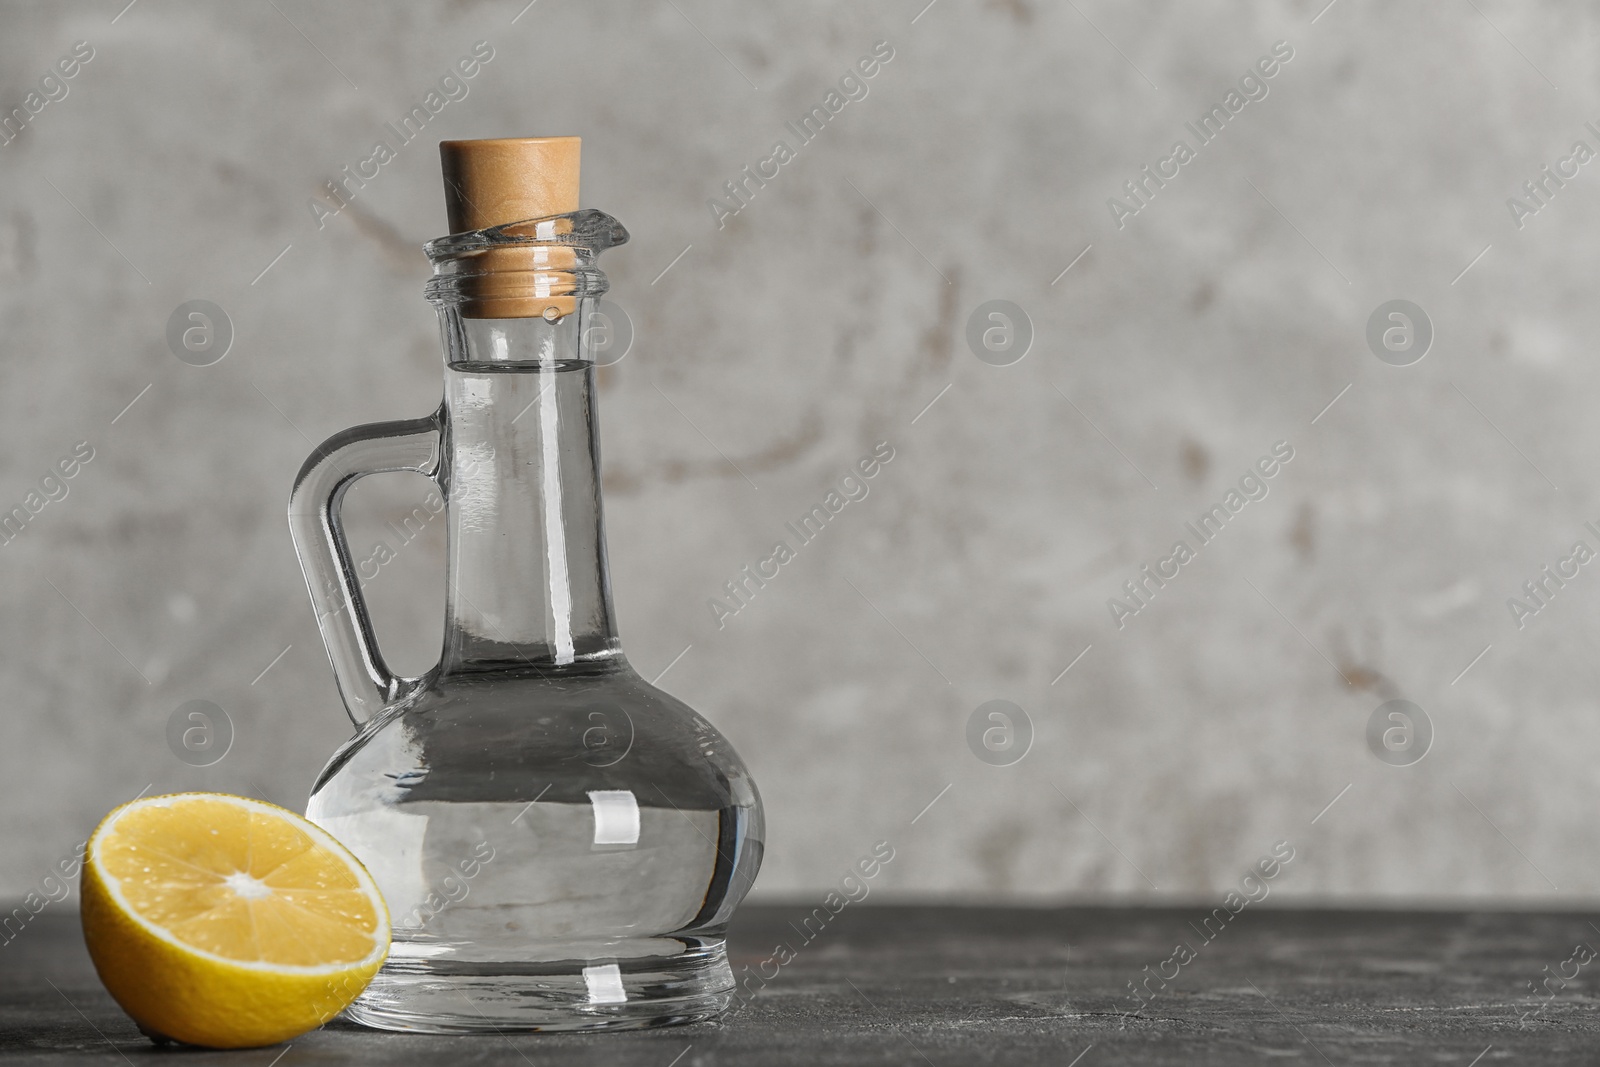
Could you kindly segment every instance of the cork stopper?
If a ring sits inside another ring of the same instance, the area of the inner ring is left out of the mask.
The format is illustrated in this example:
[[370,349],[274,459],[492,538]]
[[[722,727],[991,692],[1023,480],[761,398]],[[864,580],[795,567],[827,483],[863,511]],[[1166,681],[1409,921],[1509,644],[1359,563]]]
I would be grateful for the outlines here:
[[[456,234],[579,210],[580,137],[553,137],[442,141],[440,149],[450,233]],[[461,306],[462,315],[471,318],[563,317],[575,309],[571,271],[577,262],[573,248],[559,246],[496,247],[482,254],[469,298]]]
[[529,219],[577,211],[579,204],[580,137],[553,137],[442,141],[440,147],[450,232],[462,233]]

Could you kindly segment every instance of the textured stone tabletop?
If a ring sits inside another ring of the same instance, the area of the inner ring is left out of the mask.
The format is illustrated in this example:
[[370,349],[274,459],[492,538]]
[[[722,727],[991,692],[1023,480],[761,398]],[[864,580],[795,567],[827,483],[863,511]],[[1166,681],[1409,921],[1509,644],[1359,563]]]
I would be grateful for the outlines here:
[[[156,1050],[100,990],[81,945],[73,915],[44,913],[0,949],[0,1061],[135,1064],[171,1060],[189,1067],[222,1062],[260,1067],[312,1064],[595,1064],[655,1067],[708,1065],[947,1064],[1155,1065],[1295,1062],[1313,1064],[1590,1064],[1600,1055],[1590,964],[1600,935],[1584,913],[1246,910],[1219,930],[1203,927],[1204,909],[1008,909],[848,906],[807,942],[798,929],[806,907],[747,907],[731,936],[736,965],[756,969],[782,941],[795,955],[739,1012],[716,1023],[628,1034],[419,1037],[370,1032],[339,1022],[283,1047],[228,1053]],[[1127,990],[1134,980],[1151,991],[1141,1004]],[[1194,957],[1186,963],[1170,963],[1180,942]]]

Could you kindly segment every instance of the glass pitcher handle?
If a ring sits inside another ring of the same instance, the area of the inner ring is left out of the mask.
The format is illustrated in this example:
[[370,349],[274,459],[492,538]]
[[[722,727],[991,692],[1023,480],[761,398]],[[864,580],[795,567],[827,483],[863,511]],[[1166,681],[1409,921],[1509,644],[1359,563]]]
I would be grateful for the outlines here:
[[442,411],[430,417],[364,425],[345,430],[324,442],[304,463],[290,497],[289,518],[292,536],[342,699],[353,722],[359,727],[382,709],[406,697],[419,683],[419,679],[397,677],[387,666],[378,647],[344,533],[341,512],[344,494],[355,481],[370,474],[405,471],[422,473],[440,484]]

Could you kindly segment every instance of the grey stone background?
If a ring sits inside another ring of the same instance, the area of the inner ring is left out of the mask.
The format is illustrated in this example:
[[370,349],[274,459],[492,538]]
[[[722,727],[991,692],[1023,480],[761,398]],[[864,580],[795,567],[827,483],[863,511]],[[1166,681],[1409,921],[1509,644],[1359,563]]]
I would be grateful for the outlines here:
[[[716,0],[348,5],[96,1],[0,6],[0,104],[8,113],[79,39],[95,56],[0,154],[0,503],[9,509],[81,440],[95,455],[0,553],[5,743],[0,749],[0,892],[24,894],[115,804],[146,789],[230,789],[300,807],[323,760],[348,733],[283,521],[290,481],[311,446],[348,424],[427,413],[439,398],[439,358],[420,245],[445,228],[435,140],[557,132],[584,136],[584,201],[624,219],[635,239],[604,262],[637,333],[632,353],[602,376],[606,491],[616,601],[630,657],[727,732],[764,788],[770,832],[759,894],[819,894],[879,838],[896,844],[879,892],[984,899],[1215,897],[1281,839],[1298,850],[1277,893],[1336,899],[1589,898],[1597,890],[1597,567],[1585,567],[1519,630],[1506,601],[1580,539],[1599,549],[1593,344],[1600,163],[1585,166],[1519,229],[1506,202],[1600,119],[1600,6],[1587,3],[936,1],[757,6]],[[879,440],[896,452],[870,489],[720,630],[707,603]],[[443,530],[431,527],[368,587],[387,648],[417,671],[437,652]],[[495,59],[321,230],[307,203],[481,39]],[[1106,603],[1280,440],[1295,458],[1120,630]],[[1122,230],[1107,203],[1280,40],[1295,56]],[[895,58],[723,229],[707,205],[882,39]],[[227,358],[204,368],[178,361],[164,339],[168,315],[191,298],[223,307],[236,332]],[[1036,334],[1027,358],[1004,368],[980,362],[964,340],[972,310],[994,298],[1021,305]],[[1437,333],[1426,359],[1396,368],[1367,350],[1368,315],[1396,297],[1420,304]],[[190,767],[168,750],[168,716],[188,700],[214,701],[233,721],[232,749],[212,767]],[[1368,750],[1367,723],[1381,703],[1403,697],[1425,710],[1435,736],[1422,761],[1393,767]],[[1024,708],[1034,737],[1021,761],[996,767],[968,750],[968,717],[996,698]],[[426,490],[398,476],[365,482],[350,499],[351,540],[365,554]]]

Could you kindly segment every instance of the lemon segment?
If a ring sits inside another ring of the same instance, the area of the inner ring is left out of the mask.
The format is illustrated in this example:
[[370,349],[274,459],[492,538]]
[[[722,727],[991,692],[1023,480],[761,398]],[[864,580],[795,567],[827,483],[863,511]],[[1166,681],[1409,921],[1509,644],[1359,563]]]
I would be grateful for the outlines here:
[[100,977],[116,1001],[149,1034],[221,1049],[275,1044],[326,1023],[358,996],[384,961],[390,943],[389,917],[375,882],[355,857],[323,830],[291,811],[247,798],[220,794],[184,793],[138,800],[112,811],[90,837],[83,870],[81,912],[86,944]]

